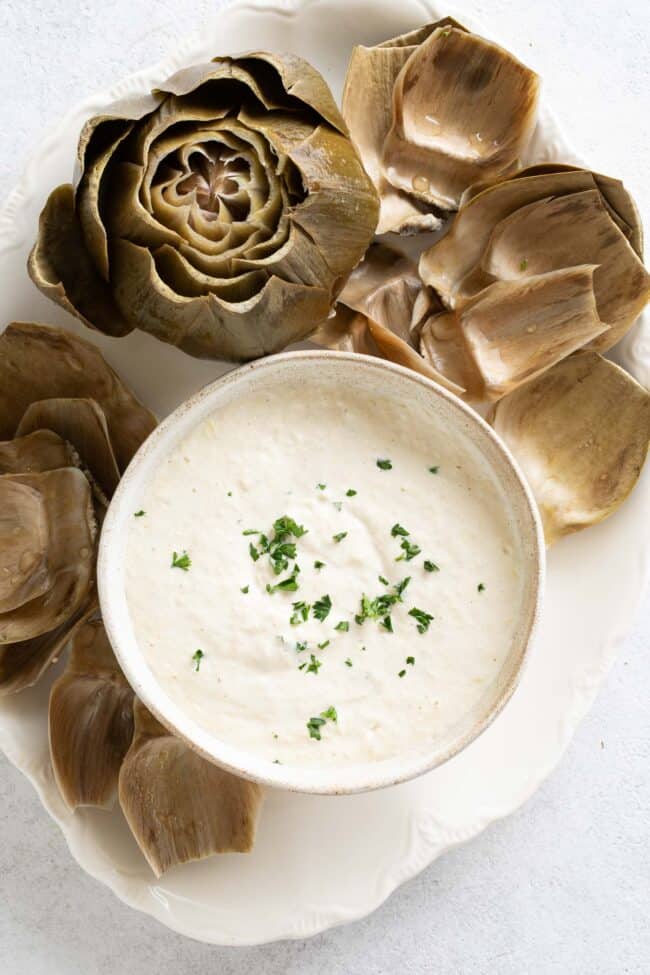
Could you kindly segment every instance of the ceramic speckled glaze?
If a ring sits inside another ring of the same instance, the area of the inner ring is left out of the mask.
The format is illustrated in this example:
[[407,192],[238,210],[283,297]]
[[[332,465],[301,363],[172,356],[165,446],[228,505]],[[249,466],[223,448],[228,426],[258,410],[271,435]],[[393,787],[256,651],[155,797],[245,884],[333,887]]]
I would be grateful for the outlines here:
[[[238,945],[305,937],[370,913],[397,887],[450,848],[471,838],[496,819],[512,812],[528,798],[559,761],[631,627],[649,570],[650,472],[647,468],[627,503],[605,523],[563,540],[548,553],[545,603],[537,637],[518,688],[495,722],[451,761],[411,781],[380,791],[340,797],[309,796],[272,789],[268,792],[255,849],[249,856],[229,855],[177,868],[156,882],[138,849],[119,811],[81,810],[72,815],[64,806],[53,779],[47,746],[47,698],[57,667],[34,688],[0,703],[0,745],[10,760],[30,778],[81,867],[111,888],[122,900],[185,935],[212,943]],[[78,104],[43,140],[0,216],[0,269],[4,320],[27,319],[55,322],[90,337],[90,333],[36,292],[26,276],[25,261],[34,238],[38,214],[50,188],[71,177],[77,138],[84,120],[114,98],[148,90],[181,66],[221,53],[257,47],[298,51],[323,72],[339,97],[351,44],[377,42],[454,11],[447,6],[416,0],[287,0],[238,0],[221,9],[199,38],[180,43],[172,58]],[[223,371],[215,364],[190,359],[136,332],[123,341],[92,336],[121,375],[161,418]],[[554,159],[580,163],[547,106],[542,104],[538,127],[524,163]],[[617,360],[650,386],[650,330],[647,319],[637,324],[615,351]],[[482,29],[463,16],[468,28]]]

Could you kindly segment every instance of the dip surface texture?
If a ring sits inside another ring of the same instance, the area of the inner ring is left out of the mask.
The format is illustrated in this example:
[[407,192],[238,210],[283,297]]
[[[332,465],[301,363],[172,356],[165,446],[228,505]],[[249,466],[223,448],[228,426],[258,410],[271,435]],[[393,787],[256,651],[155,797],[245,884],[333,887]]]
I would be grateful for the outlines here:
[[200,424],[153,471],[131,523],[126,555],[127,598],[135,635],[146,660],[165,693],[197,723],[230,745],[282,764],[318,767],[353,765],[426,750],[433,742],[447,739],[493,691],[510,650],[523,597],[522,555],[499,485],[476,447],[464,436],[452,435],[416,401],[404,402],[347,387],[315,389],[286,384],[282,389],[259,390],[226,405]]

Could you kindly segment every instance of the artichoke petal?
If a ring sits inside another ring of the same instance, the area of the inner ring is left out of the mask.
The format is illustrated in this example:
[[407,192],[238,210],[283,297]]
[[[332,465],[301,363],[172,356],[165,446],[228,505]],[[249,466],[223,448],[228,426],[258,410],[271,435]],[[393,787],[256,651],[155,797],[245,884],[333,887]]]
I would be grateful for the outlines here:
[[363,260],[353,271],[339,297],[339,302],[366,315],[376,323],[390,329],[405,342],[412,344],[411,329],[415,304],[422,290],[422,283],[413,262],[398,251],[382,243],[375,243],[370,246]]
[[258,785],[238,778],[205,760],[179,739],[171,735],[136,698],[134,710],[135,734],[119,774],[119,800],[126,819],[143,854],[157,877],[173,866],[224,852],[249,852],[253,845],[258,815],[262,799],[262,790]]
[[504,398],[494,407],[491,423],[513,452],[530,484],[541,513],[547,543],[551,544],[561,537],[602,521],[620,506],[635,485],[647,455],[650,438],[650,395],[626,372],[594,352],[581,351],[565,359],[540,376]]
[[116,793],[120,768],[133,738],[133,693],[114,656],[101,621],[89,620],[79,626],[74,636],[69,658],[64,673],[52,686],[49,704],[49,736],[51,760],[57,785],[67,805],[72,809],[82,806],[110,807]]
[[421,327],[419,337],[419,352],[433,369],[444,376],[457,387],[457,395],[467,399],[478,399],[483,395],[484,386],[479,373],[469,354],[455,313],[449,312],[443,313],[437,312],[426,318]]
[[43,595],[52,585],[47,559],[49,528],[45,502],[37,490],[9,476],[2,476],[0,480],[0,562],[2,566],[0,573],[0,621],[7,614],[33,599]]
[[493,284],[464,305],[457,314],[459,327],[468,351],[482,380],[486,399],[496,400],[548,369],[558,361],[608,330],[608,326],[600,320],[593,290],[594,265],[584,265],[529,277],[519,281],[500,281]]
[[515,164],[530,138],[535,124],[539,78],[505,50],[467,31],[453,27],[439,27],[411,53],[394,83],[392,125],[384,142],[381,161],[383,175],[395,188],[447,210],[457,209],[464,189],[477,179],[494,178],[508,171]]
[[58,434],[46,429],[39,429],[35,432],[0,443],[0,475],[42,472],[64,467],[75,466],[75,454],[71,447]]
[[111,497],[120,479],[120,473],[111,444],[105,415],[94,400],[77,398],[53,398],[32,403],[27,409],[16,431],[18,437],[37,431],[51,430],[74,447],[78,454],[82,465],[88,469],[106,497]]
[[113,449],[121,470],[125,469],[135,451],[156,425],[154,415],[137,401],[106,362],[96,347],[62,329],[30,323],[11,323],[0,337],[0,437],[7,438],[13,435],[28,406],[39,400],[61,397],[90,397],[100,406],[105,415]]
[[[26,514],[47,527],[29,531],[32,544],[39,537],[47,540],[47,587],[7,612],[0,613],[0,644],[10,644],[30,640],[56,629],[80,609],[87,599],[93,583],[96,525],[93,513],[89,481],[77,468],[63,468],[57,470],[33,474],[0,476],[0,487],[3,497],[3,509],[17,519],[16,528]],[[29,503],[27,509],[15,503],[17,486],[31,489],[38,504]],[[20,561],[33,554],[38,557],[38,551],[24,548]],[[4,527],[5,545],[9,544],[7,521]],[[8,496],[15,501],[10,507],[4,500]]]
[[64,184],[51,193],[39,218],[39,234],[28,260],[28,271],[35,284],[45,295],[82,321],[90,328],[95,328],[109,335],[118,336],[129,334],[133,327],[123,317],[113,298],[111,290],[94,265],[88,252],[78,214],[75,208],[72,185]]

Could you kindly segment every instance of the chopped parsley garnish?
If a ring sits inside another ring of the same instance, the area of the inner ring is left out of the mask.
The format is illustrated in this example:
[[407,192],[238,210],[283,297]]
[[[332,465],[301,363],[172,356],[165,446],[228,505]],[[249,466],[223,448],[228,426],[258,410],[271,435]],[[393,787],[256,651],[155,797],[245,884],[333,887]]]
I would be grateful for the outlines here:
[[320,483],[316,485],[317,489],[318,489],[322,491],[326,489],[326,484],[322,483]]
[[378,579],[383,585],[387,586],[389,585],[389,581],[384,576],[380,575],[379,574]]
[[400,601],[403,593],[411,581],[411,577],[406,577],[394,586],[397,596]]
[[417,544],[409,542],[408,538],[403,538],[400,546],[403,552],[403,554],[397,557],[395,561],[400,561],[404,560],[409,561],[411,560],[421,553],[421,549]]
[[313,565],[316,570],[320,570],[321,568],[325,567],[325,563],[319,560],[316,560]]
[[134,517],[141,517],[145,515],[145,511],[142,509],[140,509],[140,510],[134,513]]
[[382,470],[392,470],[392,462],[388,459],[377,459],[376,464],[377,467]]
[[307,533],[307,529],[302,526],[297,524],[294,519],[285,515],[275,521],[273,527],[274,532],[276,537],[275,541],[281,541],[283,536],[288,535],[292,535],[298,539]]
[[398,677],[403,678],[405,675],[407,670],[403,669],[399,672],[398,673]]
[[398,523],[397,523],[392,526],[391,531],[391,536],[394,537],[401,536],[406,537],[411,533]]
[[325,710],[326,711],[321,712],[321,717],[325,719],[330,720],[336,723],[338,717],[336,709],[332,705]]
[[281,760],[275,759],[273,760],[273,764],[282,764]]
[[228,491],[227,494],[228,497],[232,497],[232,491]]
[[419,633],[422,634],[428,630],[430,623],[434,618],[431,614],[414,607],[409,610],[409,615],[415,619],[417,623],[417,628]]
[[259,530],[255,529],[247,529],[242,532],[242,535],[245,536],[256,535],[260,535],[261,533]]
[[329,595],[325,595],[318,600],[313,604],[313,616],[321,622],[325,620],[331,609],[332,603]]
[[408,656],[406,659],[406,664],[409,665],[414,665],[415,663],[415,658],[412,656]]
[[320,741],[321,737],[320,729],[326,723],[326,719],[318,717],[311,717],[306,724],[307,730],[308,728],[310,738]]
[[335,630],[345,632],[349,631],[349,621],[341,621],[335,626]]
[[485,590],[486,586],[482,583],[479,583],[477,587],[477,591],[480,592],[486,591]]
[[524,271],[527,269],[528,265],[528,260],[525,258],[520,261],[519,267],[520,271]]
[[292,574],[274,585],[268,584],[267,583],[266,590],[270,595],[278,591],[286,592],[291,591],[296,591],[298,587],[297,575],[299,571],[299,567],[296,565]]
[[352,660],[350,658],[346,658],[345,663],[346,666],[351,667],[353,666]]
[[317,644],[318,648],[318,649],[322,650],[326,648],[330,643],[329,639]]
[[393,628],[391,616],[387,615],[381,622],[381,626],[391,633],[393,632]]
[[[295,560],[297,553],[295,539],[302,537],[307,531],[303,526],[298,524],[292,517],[285,515],[275,520],[270,536],[256,529],[247,529],[242,532],[243,536],[255,535],[259,536],[256,546],[251,542],[249,546],[249,553],[254,562],[259,560],[261,554],[268,554],[274,574],[279,575],[288,570],[290,561]],[[293,575],[297,575],[295,567]]]
[[200,649],[197,649],[192,657],[192,661],[196,663],[195,670],[197,672],[199,671],[201,662],[204,656],[204,652]]
[[425,571],[430,572],[435,572],[440,571],[439,566],[435,563],[429,560],[424,560],[424,567]]
[[317,674],[322,662],[317,659],[313,653],[310,655],[310,659],[309,663],[305,662],[299,666],[299,670],[304,670],[306,667],[306,673],[312,673]]
[[437,466],[433,466],[428,469],[430,473],[434,474],[438,473],[440,468],[436,465]]
[[311,605],[302,601],[292,602],[292,607],[294,612],[290,618],[290,625],[298,625],[302,622],[307,621],[311,607]]
[[335,543],[339,543],[346,537],[348,533],[346,532],[341,532],[339,533],[338,533],[333,536],[333,540]]
[[257,561],[260,557],[260,553],[251,541],[249,545],[249,553],[253,561]]
[[300,653],[303,652],[307,649],[308,645],[308,641],[303,641],[301,642],[297,642],[296,645],[295,650],[296,648],[296,653]]
[[171,567],[179,568],[184,571],[187,571],[191,565],[191,559],[185,550],[181,555],[174,551],[172,558]]
[[356,495],[357,491],[351,488],[346,491],[346,496],[348,497],[352,497]]
[[248,594],[249,592],[249,585],[244,585],[246,586],[241,587],[240,591],[244,594]]

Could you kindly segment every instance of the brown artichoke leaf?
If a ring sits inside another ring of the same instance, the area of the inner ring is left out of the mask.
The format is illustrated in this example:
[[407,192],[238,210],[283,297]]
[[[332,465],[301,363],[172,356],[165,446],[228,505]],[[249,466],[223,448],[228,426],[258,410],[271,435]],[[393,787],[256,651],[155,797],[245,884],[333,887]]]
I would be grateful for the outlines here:
[[30,404],[19,424],[16,433],[19,437],[41,430],[52,430],[72,446],[77,452],[81,466],[88,469],[93,480],[97,482],[105,497],[110,498],[114,492],[120,479],[120,473],[111,444],[106,418],[103,411],[94,400],[78,398],[51,398]]
[[259,785],[238,778],[207,761],[169,733],[136,698],[134,709],[135,735],[119,774],[119,800],[126,819],[143,854],[157,877],[173,866],[226,852],[248,852],[252,849],[263,794]]
[[67,619],[53,630],[34,638],[12,644],[0,645],[0,697],[11,695],[35,684],[49,666],[55,663],[78,627],[98,610],[96,595],[93,589],[86,602]]
[[529,277],[519,281],[498,281],[479,293],[458,311],[458,325],[470,356],[482,380],[485,398],[495,401],[548,369],[560,360],[607,331],[608,327],[599,317],[593,287],[594,265],[583,265]]
[[407,343],[412,344],[411,328],[415,304],[423,288],[415,264],[400,252],[382,243],[376,242],[369,247],[363,260],[352,272],[339,296],[339,302],[370,317],[377,323],[391,330]]
[[457,302],[463,302],[494,281],[515,281],[580,264],[596,264],[593,284],[599,316],[610,327],[591,343],[593,348],[601,351],[610,348],[627,332],[640,313],[650,297],[650,277],[626,237],[611,218],[602,202],[600,193],[594,189],[566,195],[553,199],[543,199],[521,207],[496,225],[478,266],[458,283]]
[[164,341],[177,345],[189,354],[201,358],[214,358],[217,349],[219,357],[231,361],[243,361],[263,356],[309,335],[316,323],[324,320],[330,311],[331,299],[329,290],[285,281],[273,276],[251,297],[239,302],[228,302],[211,293],[195,297],[186,297],[178,293],[160,277],[151,253],[147,249],[124,240],[114,243],[113,265],[116,294],[125,305],[138,308],[140,327]]
[[51,193],[39,218],[38,238],[28,258],[28,271],[36,286],[48,297],[80,320],[87,326],[113,336],[127,335],[134,328],[123,317],[113,297],[111,288],[99,273],[89,254],[75,205],[73,187],[69,184],[62,184]]
[[368,318],[368,329],[378,348],[381,357],[410,369],[432,380],[457,396],[462,397],[466,390],[432,365],[429,361],[422,357],[414,348],[388,328]]
[[625,371],[596,353],[585,350],[568,357],[540,376],[504,398],[495,406],[491,420],[493,426],[515,455],[532,489],[541,513],[547,543],[551,544],[561,537],[602,521],[620,506],[634,487],[646,458],[650,439],[650,395]]
[[88,620],[78,627],[73,639],[65,671],[52,686],[49,704],[49,738],[51,759],[57,785],[67,805],[72,809],[82,806],[110,807],[117,791],[119,771],[133,738],[133,692],[117,663],[101,620]]
[[383,175],[396,188],[445,210],[457,210],[464,189],[477,180],[495,178],[511,169],[528,143],[535,124],[539,86],[537,75],[502,48],[478,36],[454,27],[439,27],[415,49],[401,69],[393,88],[392,124],[384,142],[381,163]]
[[[42,542],[46,544],[47,588],[36,595],[32,592],[28,599],[6,612],[0,613],[0,644],[10,644],[27,641],[56,629],[81,608],[88,598],[93,583],[96,525],[93,512],[90,485],[83,473],[75,468],[64,468],[36,474],[4,475],[0,480],[0,485],[5,494],[12,492],[14,504],[4,508],[10,517],[3,525],[4,547],[10,546],[11,516],[22,521],[28,514],[32,522],[38,518],[38,528],[29,528],[30,544],[35,546],[38,539],[43,540],[37,548],[24,548],[20,558],[27,561],[27,555],[41,559]],[[29,488],[37,498],[24,506],[16,503],[16,488]]]
[[38,491],[10,476],[1,476],[0,481],[0,603],[0,621],[8,613],[47,592],[52,583],[48,569],[47,556],[49,537],[49,529],[45,503]]
[[38,429],[34,432],[0,443],[0,475],[9,474],[35,473],[77,465],[74,451],[60,436],[48,429]]
[[455,312],[439,312],[426,318],[421,327],[419,335],[419,350],[421,355],[430,366],[457,387],[457,395],[465,399],[480,399],[484,392],[483,382],[469,354]]
[[136,450],[157,424],[153,414],[141,405],[106,362],[98,349],[90,343],[60,328],[24,322],[10,324],[0,338],[0,437],[9,438],[13,435],[27,408],[36,401],[61,397],[78,398],[91,397],[104,411],[114,451],[120,468],[124,470]]
[[[451,308],[456,307],[458,284],[480,261],[483,252],[487,246],[494,228],[500,221],[525,205],[543,199],[591,189],[596,185],[593,176],[589,171],[568,169],[560,172],[540,173],[524,170],[515,177],[483,187],[476,195],[467,195],[447,233],[421,254],[419,271],[423,281],[437,292],[446,306]],[[520,255],[520,262],[526,256]]]

